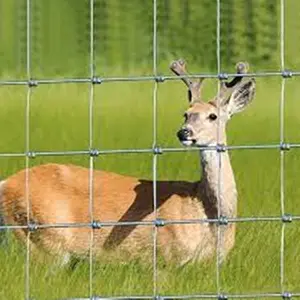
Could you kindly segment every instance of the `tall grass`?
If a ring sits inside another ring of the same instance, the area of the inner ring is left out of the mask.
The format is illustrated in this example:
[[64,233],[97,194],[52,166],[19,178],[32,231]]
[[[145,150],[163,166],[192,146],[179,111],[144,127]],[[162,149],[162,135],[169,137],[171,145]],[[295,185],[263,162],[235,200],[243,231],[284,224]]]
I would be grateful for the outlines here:
[[[153,83],[105,83],[95,88],[93,133],[93,146],[98,149],[147,148],[152,146]],[[30,146],[32,150],[78,150],[87,149],[89,144],[88,111],[89,86],[68,84],[41,86],[34,89],[30,105]],[[280,244],[281,224],[274,222],[238,223],[236,245],[221,269],[221,287],[224,292],[241,293],[280,292]],[[232,150],[231,156],[239,193],[238,216],[261,216],[280,215],[279,150]],[[228,144],[268,144],[279,143],[279,123],[280,79],[257,79],[257,94],[253,103],[247,110],[233,118],[228,125]],[[54,258],[31,256],[30,283],[32,299],[52,299],[87,296],[89,289],[89,266],[83,261],[74,270],[53,268]],[[138,261],[127,262],[121,265],[113,262],[106,264],[95,261],[93,283],[95,295],[148,295],[152,293],[152,266],[141,265]],[[1,152],[23,152],[25,143],[25,115],[26,87],[0,87],[0,125],[1,131],[0,146]],[[160,266],[158,276],[158,286],[160,294],[189,294],[207,292],[216,292],[215,263],[211,262],[179,268],[173,265]],[[179,82],[166,82],[159,85],[158,96],[158,144],[162,147],[180,147],[175,134],[182,122],[182,115],[187,106],[186,91]],[[0,249],[0,299],[24,299],[25,247],[21,245],[9,234],[9,239],[4,241]],[[199,180],[201,173],[197,153],[165,153],[158,158],[158,178],[166,180]],[[148,179],[152,179],[152,154],[119,154],[96,157],[96,168]],[[285,290],[297,291],[300,281],[300,269],[296,267],[300,262],[299,224],[295,221],[286,225],[285,254]],[[300,214],[298,202],[300,191],[298,180],[300,157],[297,149],[286,152],[285,169],[286,184],[285,189],[286,213]],[[286,84],[285,119],[286,142],[300,142],[298,110],[298,79],[292,77]],[[0,157],[0,176],[4,178],[25,167],[25,158],[6,158]],[[49,162],[72,163],[88,166],[88,156],[70,157],[37,157],[30,161],[31,166]],[[204,95],[209,99],[216,91],[216,81],[207,81]]]

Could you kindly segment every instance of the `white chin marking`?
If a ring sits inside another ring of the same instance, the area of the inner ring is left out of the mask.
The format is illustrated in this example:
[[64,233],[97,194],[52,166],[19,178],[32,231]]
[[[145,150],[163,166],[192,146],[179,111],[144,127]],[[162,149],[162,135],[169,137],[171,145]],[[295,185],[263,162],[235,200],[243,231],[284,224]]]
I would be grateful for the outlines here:
[[182,144],[185,146],[191,146],[193,143],[193,141],[187,140],[186,141],[182,141]]

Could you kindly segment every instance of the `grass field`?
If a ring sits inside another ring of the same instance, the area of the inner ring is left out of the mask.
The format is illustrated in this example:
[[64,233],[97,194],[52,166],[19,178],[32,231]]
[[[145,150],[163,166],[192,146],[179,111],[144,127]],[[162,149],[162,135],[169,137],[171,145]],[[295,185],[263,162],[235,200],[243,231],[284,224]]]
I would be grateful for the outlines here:
[[[150,148],[152,144],[152,105],[153,83],[105,83],[95,88],[93,139],[94,149]],[[30,144],[32,150],[87,150],[89,143],[88,118],[89,112],[88,108],[89,86],[68,84],[62,85],[39,86],[33,91],[30,115]],[[237,226],[237,239],[235,247],[222,267],[221,274],[221,289],[227,293],[245,293],[280,292],[280,246],[281,222],[241,223]],[[231,156],[239,193],[238,216],[267,216],[280,215],[280,195],[279,150],[232,150]],[[268,79],[257,79],[257,95],[252,105],[244,112],[233,118],[228,126],[228,144],[274,144],[279,142],[280,78]],[[52,258],[38,259],[32,256],[30,284],[32,299],[53,299],[89,296],[89,265],[83,262],[73,272],[65,269],[50,272]],[[152,295],[152,268],[133,262],[120,265],[116,263],[104,264],[97,262],[94,268],[94,294],[106,296],[115,295]],[[1,131],[0,146],[1,152],[24,152],[26,87],[0,87],[0,125]],[[160,294],[216,293],[215,267],[213,263],[183,267],[167,266],[159,270],[158,288]],[[158,144],[163,147],[180,147],[175,134],[182,122],[182,115],[187,105],[185,88],[178,82],[165,82],[158,86]],[[0,299],[24,299],[25,268],[25,247],[21,245],[10,235],[0,248]],[[197,152],[185,153],[165,153],[158,158],[158,178],[166,180],[198,180],[201,176]],[[152,175],[152,154],[119,154],[97,157],[96,168],[151,179]],[[298,222],[294,221],[286,226],[285,253],[285,272],[284,289],[293,292],[299,291],[300,279],[300,247]],[[292,214],[300,214],[299,198],[300,188],[298,182],[300,159],[299,150],[292,149],[286,153],[285,166],[285,211]],[[292,78],[286,82],[285,122],[286,142],[300,142],[299,95],[300,79]],[[0,175],[4,178],[25,166],[24,158],[0,158]],[[70,157],[38,157],[30,161],[32,165],[50,162],[67,162],[88,166],[88,156]],[[216,81],[207,81],[204,95],[211,98],[216,90]]]

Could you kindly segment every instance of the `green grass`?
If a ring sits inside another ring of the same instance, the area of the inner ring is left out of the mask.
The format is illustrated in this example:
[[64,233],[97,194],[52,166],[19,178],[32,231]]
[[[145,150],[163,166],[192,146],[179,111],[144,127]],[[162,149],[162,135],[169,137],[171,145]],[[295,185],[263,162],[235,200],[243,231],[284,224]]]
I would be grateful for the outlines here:
[[[95,87],[93,138],[93,147],[98,149],[149,148],[152,144],[152,109],[153,83],[139,83],[108,83]],[[30,145],[33,150],[78,150],[87,149],[89,144],[88,117],[88,107],[89,87],[82,85],[52,85],[35,88],[31,99],[30,122]],[[280,292],[280,245],[281,223],[238,223],[236,245],[221,269],[221,288],[228,293]],[[242,150],[232,151],[231,156],[239,193],[238,216],[261,216],[280,215],[280,195],[279,150]],[[228,126],[228,144],[241,144],[279,143],[279,123],[280,79],[257,79],[257,95],[252,105],[244,112],[234,117]],[[73,272],[66,269],[57,270],[51,267],[54,258],[32,256],[31,261],[30,295],[35,299],[54,299],[89,295],[89,266],[83,261]],[[94,295],[148,295],[152,293],[152,266],[141,265],[137,260],[123,264],[95,262],[93,279]],[[25,130],[24,123],[25,117],[26,87],[0,87],[0,125],[1,131],[0,146],[1,152],[24,152]],[[189,294],[216,291],[215,262],[178,268],[169,265],[159,269],[158,287],[160,294]],[[187,106],[186,92],[182,84],[175,82],[166,82],[158,86],[158,144],[163,147],[180,147],[175,134],[182,122],[182,114]],[[0,247],[0,299],[24,299],[25,270],[24,265],[26,253],[24,245],[20,245],[10,234],[9,240]],[[165,153],[158,158],[158,178],[166,180],[199,180],[201,173],[199,169],[198,154],[194,153]],[[152,154],[120,154],[97,157],[96,168],[149,179],[152,177]],[[300,282],[300,256],[299,229],[296,221],[286,226],[285,252],[285,290],[296,292]],[[286,211],[292,214],[300,214],[298,202],[300,191],[298,180],[300,157],[297,149],[286,152],[285,167],[286,184],[285,189]],[[298,110],[298,79],[292,77],[286,84],[285,133],[287,142],[300,142]],[[0,173],[4,178],[25,166],[25,158],[0,158]],[[88,156],[70,157],[37,157],[29,162],[33,165],[49,162],[67,162],[88,166]],[[213,80],[206,83],[205,96],[213,96],[217,86]]]

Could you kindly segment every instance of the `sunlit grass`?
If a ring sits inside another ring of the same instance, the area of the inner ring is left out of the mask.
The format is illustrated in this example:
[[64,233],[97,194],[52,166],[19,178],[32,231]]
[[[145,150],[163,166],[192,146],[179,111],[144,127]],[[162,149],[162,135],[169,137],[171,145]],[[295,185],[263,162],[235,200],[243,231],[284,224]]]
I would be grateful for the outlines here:
[[[93,134],[93,149],[151,148],[153,140],[153,83],[106,83],[95,87]],[[60,150],[86,150],[89,146],[89,86],[66,85],[38,86],[33,92],[30,105],[30,146],[33,151]],[[221,289],[228,293],[280,292],[280,245],[281,223],[257,223],[238,223],[236,245],[221,269]],[[231,156],[239,193],[238,216],[281,216],[280,197],[279,149],[267,150],[232,150]],[[244,112],[234,117],[228,126],[228,144],[279,144],[279,121],[280,79],[267,80],[257,79],[257,95],[252,105]],[[32,299],[54,299],[68,297],[85,297],[89,295],[89,263],[81,262],[73,271],[67,268],[59,269],[52,266],[53,258],[38,258],[32,255],[30,269]],[[135,261],[123,264],[94,262],[93,279],[94,294],[107,296],[112,295],[151,295],[153,290],[153,268]],[[160,266],[158,273],[158,288],[160,294],[216,293],[216,274],[214,262],[180,268],[173,266]],[[0,118],[1,137],[0,142],[1,152],[23,152],[25,148],[25,117],[26,87],[1,87]],[[187,105],[185,88],[178,82],[166,82],[158,86],[158,145],[162,147],[180,147],[175,133],[182,122],[182,115]],[[0,299],[22,299],[25,292],[25,248],[11,237],[0,246]],[[201,175],[197,153],[165,153],[158,158],[158,178],[166,180],[198,180]],[[152,179],[152,154],[117,154],[97,157],[96,168],[148,179]],[[300,245],[298,241],[299,230],[296,222],[286,225],[285,256],[285,289],[296,292],[300,281],[299,268],[292,267],[299,264]],[[297,149],[292,149],[286,153],[285,168],[286,183],[285,188],[286,212],[293,214],[300,214],[298,202],[300,191],[298,180],[300,158]],[[300,142],[298,111],[298,79],[291,79],[286,85],[285,130],[287,142]],[[1,177],[5,178],[25,166],[25,158],[1,158],[0,163]],[[53,157],[32,158],[31,165],[49,162],[72,163],[88,166],[88,156]],[[217,84],[213,81],[206,84],[205,97],[213,96]]]

